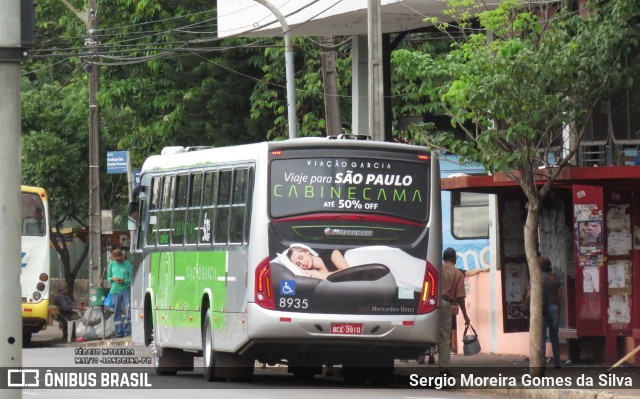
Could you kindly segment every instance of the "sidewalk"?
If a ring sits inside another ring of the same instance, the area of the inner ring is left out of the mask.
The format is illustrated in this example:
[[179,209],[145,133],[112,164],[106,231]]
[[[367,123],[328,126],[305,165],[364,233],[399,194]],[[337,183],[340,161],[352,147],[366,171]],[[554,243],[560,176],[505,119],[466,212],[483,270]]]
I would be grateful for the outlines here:
[[[548,388],[539,388],[540,384],[532,383],[530,388],[523,385],[522,376],[529,373],[528,359],[522,356],[489,354],[482,353],[473,356],[451,355],[451,370],[455,376],[455,386],[445,386],[443,389],[475,393],[479,395],[490,395],[523,398],[566,399],[640,399],[640,367],[620,367],[611,375],[607,374],[608,365],[583,365],[563,366],[559,371],[552,367],[546,368],[545,381],[555,386]],[[445,384],[451,380],[433,379],[440,376],[436,357],[436,364],[418,364],[416,360],[405,361],[395,361],[394,385],[414,389],[427,389],[431,393],[437,392],[436,381]],[[56,323],[32,337],[32,347],[93,347],[132,346],[132,341],[127,338],[68,343],[61,340],[62,334]],[[591,377],[594,383],[594,387],[575,387],[575,383],[581,376],[585,378]],[[572,383],[570,387],[559,387],[557,383],[564,384],[567,380]],[[629,380],[633,383],[631,388],[623,387]],[[464,387],[460,384],[463,374],[466,379]],[[604,378],[602,386],[599,386],[600,378]],[[516,386],[512,387],[509,383],[515,381]]]
[[97,340],[78,342],[74,341],[70,343],[62,339],[62,330],[58,327],[58,323],[55,321],[53,325],[48,325],[46,329],[32,335],[32,343],[31,347],[96,347],[123,346],[132,346],[131,338],[115,338],[104,340]]

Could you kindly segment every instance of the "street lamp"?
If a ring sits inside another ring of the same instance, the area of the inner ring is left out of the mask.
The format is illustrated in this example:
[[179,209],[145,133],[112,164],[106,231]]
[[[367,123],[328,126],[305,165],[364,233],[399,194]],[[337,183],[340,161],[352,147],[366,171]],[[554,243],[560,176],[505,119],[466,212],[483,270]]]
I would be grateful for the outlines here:
[[273,5],[267,0],[254,0],[257,2],[265,6],[275,15],[282,27],[285,41],[285,57],[286,79],[287,100],[288,112],[289,134],[290,139],[297,137],[296,100],[294,74],[293,44],[290,38],[289,27],[282,13]]

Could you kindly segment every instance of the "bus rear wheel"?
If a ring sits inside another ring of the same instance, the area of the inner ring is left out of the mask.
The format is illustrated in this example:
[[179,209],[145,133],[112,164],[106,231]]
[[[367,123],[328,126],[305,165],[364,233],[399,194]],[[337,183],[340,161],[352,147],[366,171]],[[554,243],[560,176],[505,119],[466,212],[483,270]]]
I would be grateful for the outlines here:
[[154,333],[149,346],[151,349],[153,365],[157,375],[176,375],[178,371],[189,371],[193,370],[193,355],[190,354],[178,349],[172,348],[166,348],[158,347],[155,340],[155,331]]
[[24,348],[28,347],[31,345],[32,335],[32,331],[23,327],[22,338],[23,349]]

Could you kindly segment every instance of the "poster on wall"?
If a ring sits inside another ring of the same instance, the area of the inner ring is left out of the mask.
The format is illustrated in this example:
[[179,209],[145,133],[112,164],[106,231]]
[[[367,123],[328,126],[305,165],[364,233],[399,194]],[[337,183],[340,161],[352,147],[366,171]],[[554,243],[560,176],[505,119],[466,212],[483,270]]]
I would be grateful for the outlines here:
[[602,266],[604,261],[603,252],[603,224],[602,220],[591,220],[578,222],[578,231],[579,265],[583,267],[596,266]]
[[507,319],[517,319],[525,317],[523,312],[525,304],[524,299],[528,290],[529,284],[529,280],[527,272],[527,267],[526,263],[507,263],[504,268],[505,272],[504,286],[505,294],[505,298],[507,305]]
[[607,214],[607,247],[608,255],[618,256],[621,255],[631,255],[632,243],[631,219],[628,210],[630,205],[626,204],[624,205],[614,205],[609,207]]
[[620,260],[618,261],[610,261],[608,264],[608,294],[631,294],[632,290],[631,277],[631,261]]
[[602,219],[602,212],[598,208],[597,204],[578,204],[574,206],[574,216],[577,222],[578,221],[598,220]]
[[629,295],[612,295],[609,297],[608,320],[608,324],[627,324],[631,322]]
[[599,267],[585,267],[582,269],[583,273],[583,293],[595,293],[599,292],[600,279],[599,278]]

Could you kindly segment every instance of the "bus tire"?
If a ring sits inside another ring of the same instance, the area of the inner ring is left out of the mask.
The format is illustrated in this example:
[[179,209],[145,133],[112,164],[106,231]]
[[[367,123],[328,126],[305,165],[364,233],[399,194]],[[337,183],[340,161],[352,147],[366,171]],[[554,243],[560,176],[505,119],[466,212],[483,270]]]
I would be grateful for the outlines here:
[[312,380],[316,375],[321,374],[322,370],[321,366],[319,367],[291,366],[291,364],[288,368],[289,373],[292,373],[295,379],[301,382],[308,382]]
[[216,353],[213,347],[213,331],[211,325],[211,312],[209,308],[207,310],[204,323],[202,336],[203,342],[203,351],[204,375],[205,381],[209,382],[214,381],[216,372]]
[[23,329],[25,328],[23,326],[22,338],[22,342],[23,348],[29,347],[31,344],[32,337],[32,333],[31,330],[27,329]]
[[380,366],[378,367],[374,367],[370,369],[368,378],[370,383],[372,386],[383,387],[391,385],[393,381],[394,367],[384,366]]
[[150,345],[152,356],[153,365],[157,375],[164,375],[169,376],[176,375],[178,371],[193,371],[193,355],[179,349],[171,348],[162,348],[157,346],[154,338],[152,336],[152,341]]
[[365,385],[368,377],[367,372],[367,367],[347,366],[343,365],[342,370],[343,378],[346,384],[353,386],[360,386]]

